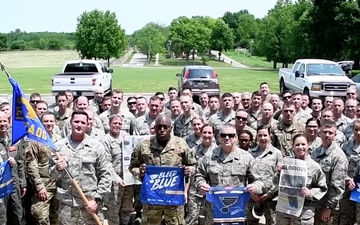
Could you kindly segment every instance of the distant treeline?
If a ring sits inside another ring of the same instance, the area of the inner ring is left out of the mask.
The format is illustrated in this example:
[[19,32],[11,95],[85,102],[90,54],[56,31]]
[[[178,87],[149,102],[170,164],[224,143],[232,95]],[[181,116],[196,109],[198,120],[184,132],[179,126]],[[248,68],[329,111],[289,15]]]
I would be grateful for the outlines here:
[[0,33],[0,51],[23,50],[57,50],[70,49],[74,49],[75,43],[75,38],[74,33],[68,33],[60,32],[62,33],[52,32],[29,32],[21,31],[20,29],[16,29],[16,30],[6,34],[4,33]]

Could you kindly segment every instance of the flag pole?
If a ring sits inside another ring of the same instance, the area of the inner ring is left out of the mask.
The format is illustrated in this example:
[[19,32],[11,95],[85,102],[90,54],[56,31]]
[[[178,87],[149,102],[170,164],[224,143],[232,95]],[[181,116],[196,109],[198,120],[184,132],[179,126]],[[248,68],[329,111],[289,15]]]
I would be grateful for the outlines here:
[[8,71],[7,72],[7,68],[0,60],[0,67],[2,71],[4,71],[8,78],[10,79],[11,77]]
[[[74,187],[78,193],[85,204],[86,205],[88,205],[89,201],[83,192],[81,188],[76,180],[70,173],[66,167],[64,170],[71,180],[72,183]],[[11,77],[11,76],[7,70],[7,68],[0,60],[0,68],[3,72],[4,71],[8,78],[9,80]],[[96,221],[97,225],[103,225],[96,213],[92,213],[94,214],[91,214],[94,220]],[[61,160],[62,158],[59,153],[59,152],[54,149],[53,150],[58,160]],[[105,223],[107,222],[106,220]],[[99,205],[98,207],[100,207]]]

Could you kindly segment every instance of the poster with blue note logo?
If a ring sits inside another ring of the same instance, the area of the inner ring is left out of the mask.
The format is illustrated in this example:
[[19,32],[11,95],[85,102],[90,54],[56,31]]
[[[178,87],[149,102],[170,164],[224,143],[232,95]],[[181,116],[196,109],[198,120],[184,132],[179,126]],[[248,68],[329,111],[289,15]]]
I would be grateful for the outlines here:
[[355,184],[355,188],[356,189],[352,190],[350,198],[350,200],[360,203],[360,176],[356,176],[355,181],[354,179]]
[[185,188],[184,173],[184,169],[177,167],[171,167],[151,166],[147,165],[142,185],[141,194],[141,200],[143,204],[155,205],[172,206],[181,206],[185,204],[185,199],[184,192]]

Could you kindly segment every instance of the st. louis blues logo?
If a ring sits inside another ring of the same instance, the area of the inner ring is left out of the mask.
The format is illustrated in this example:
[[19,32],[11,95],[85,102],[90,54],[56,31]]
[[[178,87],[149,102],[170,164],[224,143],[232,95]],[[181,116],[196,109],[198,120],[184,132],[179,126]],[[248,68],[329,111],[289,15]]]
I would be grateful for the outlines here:
[[239,198],[237,197],[220,197],[220,199],[222,203],[225,206],[221,208],[221,212],[225,214],[230,212],[230,207],[233,206],[237,202]]

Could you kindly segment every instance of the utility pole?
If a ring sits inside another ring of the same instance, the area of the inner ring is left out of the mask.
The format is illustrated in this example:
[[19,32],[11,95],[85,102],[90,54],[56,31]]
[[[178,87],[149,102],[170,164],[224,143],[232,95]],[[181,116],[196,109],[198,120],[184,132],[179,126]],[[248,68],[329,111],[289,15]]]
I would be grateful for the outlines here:
[[152,41],[150,39],[149,46],[148,58],[149,62],[148,62],[150,65],[151,56],[150,58],[151,50],[151,45]]

